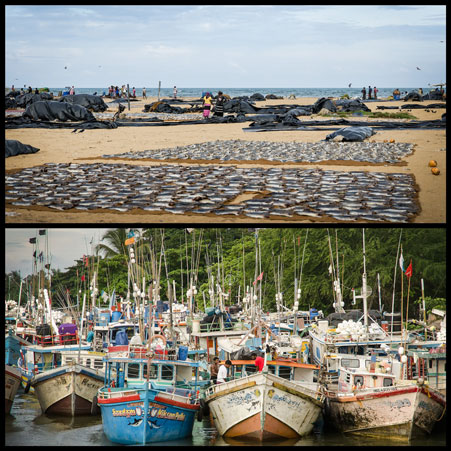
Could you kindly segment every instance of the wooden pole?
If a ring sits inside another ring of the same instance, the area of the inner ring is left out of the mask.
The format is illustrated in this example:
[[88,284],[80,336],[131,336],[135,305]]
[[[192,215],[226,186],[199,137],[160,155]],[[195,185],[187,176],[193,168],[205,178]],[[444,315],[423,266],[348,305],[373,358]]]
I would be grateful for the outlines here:
[[422,301],[423,309],[424,328],[425,335],[425,339],[427,342],[427,336],[426,317],[425,301],[424,294],[424,281],[425,280],[421,279]]
[[161,81],[159,81],[158,94],[158,101],[160,101],[160,93],[161,85]]

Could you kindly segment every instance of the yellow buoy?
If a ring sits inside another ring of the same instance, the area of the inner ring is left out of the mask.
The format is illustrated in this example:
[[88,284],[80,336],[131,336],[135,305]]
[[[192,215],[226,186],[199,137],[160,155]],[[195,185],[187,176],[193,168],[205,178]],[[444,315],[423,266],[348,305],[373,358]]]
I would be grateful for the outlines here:
[[435,160],[430,160],[429,163],[429,167],[431,167],[432,168],[437,166],[437,161]]
[[395,140],[394,139],[390,139],[389,143],[390,142],[391,143],[395,143]]
[[431,171],[434,175],[438,175],[440,174],[440,170],[436,167],[433,167],[431,170]]

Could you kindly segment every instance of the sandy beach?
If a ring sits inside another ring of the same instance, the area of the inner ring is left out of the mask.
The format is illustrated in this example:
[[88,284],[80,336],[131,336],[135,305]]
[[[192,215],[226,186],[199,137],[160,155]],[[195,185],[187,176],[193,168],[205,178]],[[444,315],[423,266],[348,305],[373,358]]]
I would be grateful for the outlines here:
[[[239,123],[138,127],[121,127],[110,130],[86,130],[82,133],[72,133],[72,129],[8,129],[5,134],[7,139],[13,139],[40,149],[38,153],[11,157],[5,160],[6,173],[50,163],[69,163],[120,162],[128,164],[149,165],[174,164],[197,165],[196,161],[187,162],[175,161],[167,162],[119,160],[104,159],[101,155],[113,155],[125,152],[151,150],[219,140],[237,140],[287,142],[320,142],[332,131],[270,131],[250,133],[242,131],[250,122]],[[421,210],[413,219],[413,223],[446,223],[446,130],[394,129],[377,131],[369,140],[376,142],[390,140],[415,144],[414,152],[398,164],[365,164],[354,162],[324,162],[313,164],[294,164],[272,165],[259,161],[253,162],[213,163],[224,165],[235,165],[247,167],[320,168],[341,171],[356,171],[399,172],[413,175],[416,182]],[[164,214],[144,212],[136,209],[129,212],[114,212],[110,210],[100,210],[80,211],[75,209],[59,211],[44,207],[19,207],[6,203],[6,223],[149,223],[162,224],[185,223],[274,223],[283,224],[324,222],[324,219],[301,220],[290,218],[257,220],[243,216],[218,216],[214,214]],[[318,99],[312,98],[301,98],[294,100],[268,100],[256,103],[257,107],[276,105],[311,105]],[[414,108],[410,113],[418,120],[438,120],[446,110],[440,109],[429,111]],[[131,110],[124,113],[134,115],[143,111],[144,105],[157,100],[154,96],[131,103]],[[374,112],[378,105],[403,106],[403,101],[380,102],[374,101],[365,103]],[[427,164],[431,160],[437,160],[440,175],[434,176]],[[117,104],[112,104],[107,112],[117,112]],[[300,121],[312,119],[307,116],[299,116]],[[427,105],[436,101],[423,101]],[[398,110],[382,110],[390,113]]]

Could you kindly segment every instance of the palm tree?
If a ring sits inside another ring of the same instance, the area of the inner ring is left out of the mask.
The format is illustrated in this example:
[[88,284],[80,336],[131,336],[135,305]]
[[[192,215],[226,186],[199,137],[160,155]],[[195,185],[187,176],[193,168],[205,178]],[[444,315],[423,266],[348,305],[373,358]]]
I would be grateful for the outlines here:
[[115,229],[108,230],[102,238],[101,241],[104,241],[108,244],[99,243],[96,247],[96,253],[103,252],[105,257],[112,257],[118,255],[127,255],[125,243],[128,234],[127,229],[123,228]]

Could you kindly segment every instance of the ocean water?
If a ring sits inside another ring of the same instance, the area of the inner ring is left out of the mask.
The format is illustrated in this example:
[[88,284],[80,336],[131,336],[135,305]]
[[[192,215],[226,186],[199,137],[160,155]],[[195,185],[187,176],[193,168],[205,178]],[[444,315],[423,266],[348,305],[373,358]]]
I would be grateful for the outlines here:
[[[189,88],[177,87],[178,92],[177,95],[180,98],[189,97],[200,98],[203,92],[209,92],[216,95],[219,90],[231,97],[246,96],[251,96],[252,94],[259,93],[265,96],[269,94],[273,94],[277,96],[282,96],[285,98],[293,94],[298,98],[307,97],[321,98],[322,97],[339,97],[347,93],[351,97],[361,97],[361,93],[362,87],[340,88],[237,88],[215,87],[208,86],[204,88]],[[399,87],[391,87],[389,88],[378,88],[378,98],[384,98],[392,95],[394,89],[398,88],[402,93],[416,91],[416,89]],[[75,87],[76,94],[94,94],[101,95],[104,93],[108,94],[108,87],[86,88],[79,88]],[[161,88],[160,93],[160,98],[167,98],[173,96],[173,88]],[[146,87],[146,96],[158,96],[158,88]],[[50,88],[48,89],[56,95],[65,89],[61,88]],[[142,87],[136,87],[136,94],[138,97],[142,96]],[[429,88],[422,88],[425,95],[429,91]],[[132,85],[129,89],[132,90]]]

